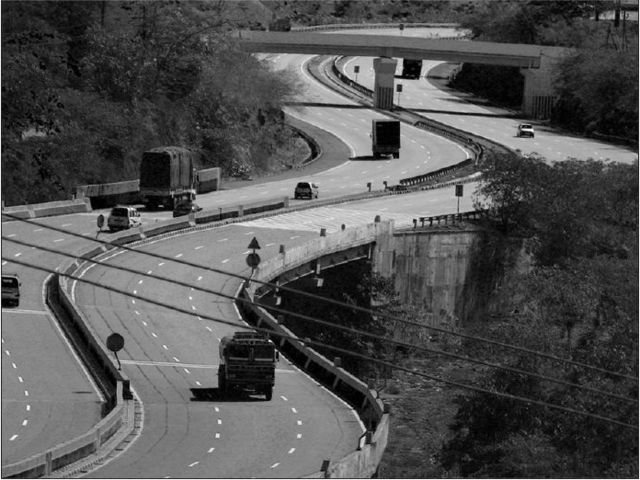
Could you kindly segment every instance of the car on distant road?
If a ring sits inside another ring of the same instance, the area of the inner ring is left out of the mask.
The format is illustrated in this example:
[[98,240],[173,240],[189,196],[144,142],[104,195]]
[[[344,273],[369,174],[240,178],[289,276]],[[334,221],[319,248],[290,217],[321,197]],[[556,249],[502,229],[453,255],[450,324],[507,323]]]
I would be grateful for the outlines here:
[[115,231],[138,227],[142,224],[141,218],[140,214],[136,208],[127,206],[115,206],[111,211],[107,221],[108,226],[111,231]]
[[518,129],[517,134],[518,137],[529,137],[534,138],[534,129],[532,125],[523,123],[518,125]]
[[3,273],[2,276],[1,297],[2,301],[2,305],[12,305],[16,307],[19,306],[20,296],[20,288],[21,284],[20,279],[17,273]]
[[175,205],[173,212],[173,218],[177,217],[187,215],[191,213],[195,213],[201,211],[203,207],[201,207],[194,202],[190,201],[182,201]]
[[311,199],[314,198],[318,198],[319,192],[319,188],[317,184],[310,182],[299,182],[296,186],[294,192],[294,199],[305,198]]

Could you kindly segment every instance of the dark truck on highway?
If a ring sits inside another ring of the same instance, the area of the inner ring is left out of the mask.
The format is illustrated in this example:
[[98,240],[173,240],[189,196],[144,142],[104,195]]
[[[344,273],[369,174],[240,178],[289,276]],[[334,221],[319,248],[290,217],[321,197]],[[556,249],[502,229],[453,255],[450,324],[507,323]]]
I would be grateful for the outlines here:
[[379,158],[384,155],[391,155],[395,158],[399,158],[400,140],[400,121],[396,120],[382,120],[374,119],[372,122],[372,131],[371,135],[372,141],[372,149],[374,158]]
[[185,200],[194,201],[196,196],[197,183],[195,171],[196,159],[196,154],[186,148],[170,146],[155,148],[143,153],[140,171],[140,193],[143,202],[148,209],[155,209],[161,204],[167,209],[173,209],[178,202]]
[[267,401],[271,400],[275,378],[275,365],[279,357],[275,344],[264,335],[257,332],[236,332],[231,336],[222,337],[219,347],[220,364],[218,370],[218,392],[223,398],[233,389],[251,390],[258,393],[264,394]]

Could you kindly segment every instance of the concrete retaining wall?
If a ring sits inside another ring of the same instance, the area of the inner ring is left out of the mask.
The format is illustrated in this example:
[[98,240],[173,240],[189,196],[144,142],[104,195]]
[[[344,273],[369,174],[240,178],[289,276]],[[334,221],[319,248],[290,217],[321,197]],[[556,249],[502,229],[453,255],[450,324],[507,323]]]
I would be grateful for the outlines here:
[[67,201],[56,201],[44,203],[7,207],[2,206],[2,221],[16,220],[4,214],[6,213],[21,219],[35,218],[67,214],[90,212],[92,209],[89,199],[81,198]]

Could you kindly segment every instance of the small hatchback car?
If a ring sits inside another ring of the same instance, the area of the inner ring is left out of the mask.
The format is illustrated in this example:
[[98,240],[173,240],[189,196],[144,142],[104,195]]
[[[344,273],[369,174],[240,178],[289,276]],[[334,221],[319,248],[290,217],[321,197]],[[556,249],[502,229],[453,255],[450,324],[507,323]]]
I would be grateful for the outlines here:
[[173,211],[173,218],[189,214],[193,212],[194,213],[202,210],[202,207],[198,206],[195,202],[189,201],[182,201],[177,203]]
[[529,137],[534,138],[534,129],[532,125],[530,124],[519,124],[518,127],[517,136],[520,137]]
[[317,184],[310,182],[299,182],[296,186],[294,192],[294,199],[302,198],[306,198],[310,199],[314,198],[318,198],[319,193],[319,189]]
[[117,206],[112,209],[107,222],[108,226],[111,231],[115,231],[138,227],[142,223],[140,215],[136,208],[125,206]]

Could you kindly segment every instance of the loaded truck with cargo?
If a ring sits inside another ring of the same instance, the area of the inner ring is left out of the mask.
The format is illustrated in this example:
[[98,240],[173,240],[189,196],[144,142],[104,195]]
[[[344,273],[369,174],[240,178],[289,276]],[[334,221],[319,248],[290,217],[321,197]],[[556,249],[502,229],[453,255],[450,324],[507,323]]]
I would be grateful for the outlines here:
[[160,147],[152,149],[143,153],[140,171],[140,193],[143,203],[150,209],[156,209],[161,203],[165,209],[173,209],[178,202],[185,200],[195,200],[197,187],[196,173],[195,169],[197,154],[186,148],[172,146],[168,147]]
[[399,158],[400,142],[400,121],[396,120],[386,120],[374,119],[372,122],[372,131],[371,135],[372,141],[372,149],[374,158],[379,158],[384,155],[391,155],[395,158]]
[[242,331],[222,338],[219,346],[218,391],[223,398],[231,391],[235,389],[250,390],[260,394],[264,394],[267,401],[271,400],[275,381],[275,365],[278,360],[279,356],[274,343],[261,333]]

